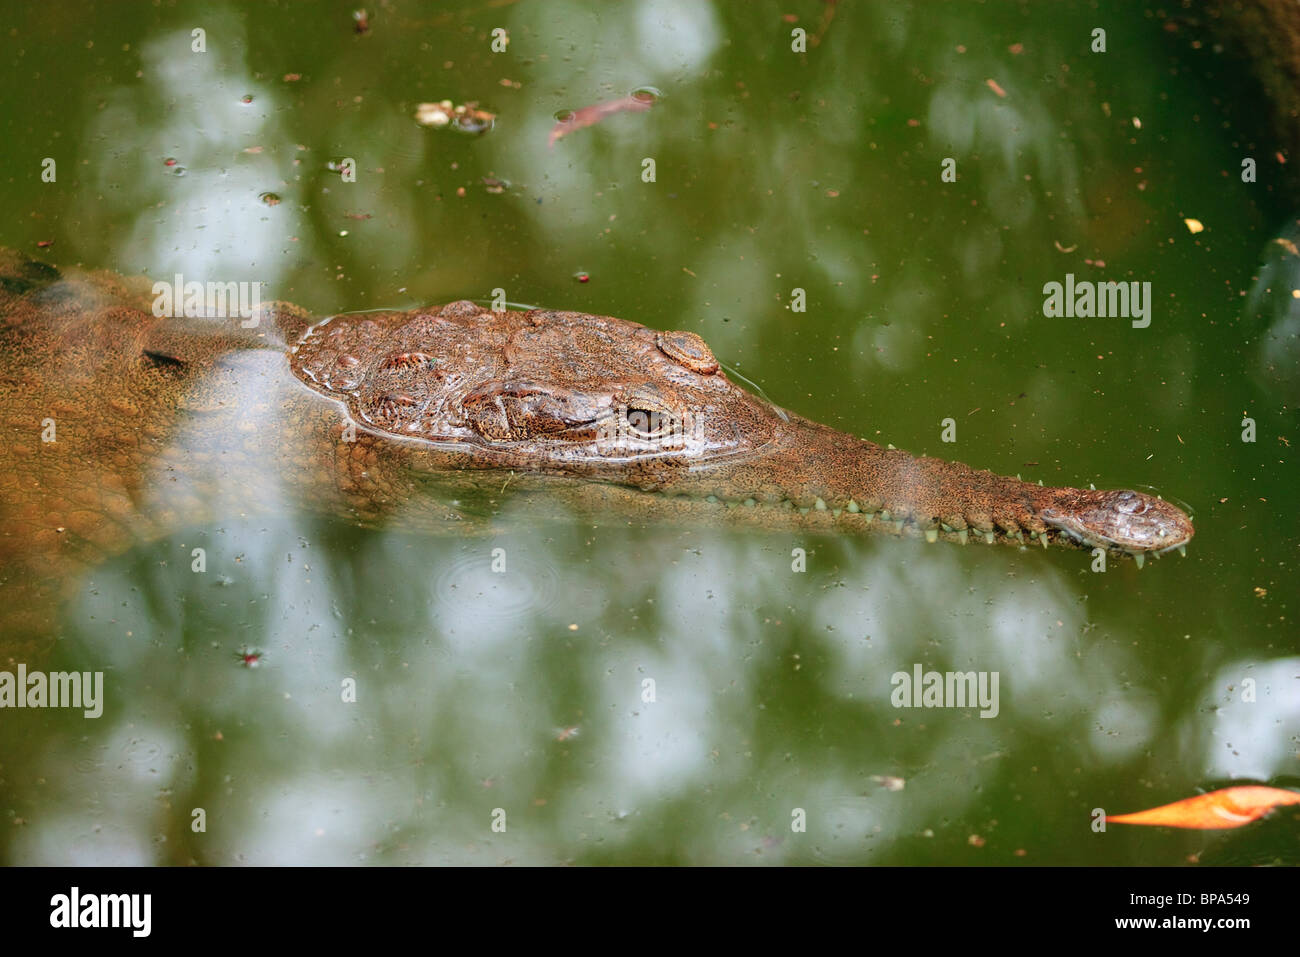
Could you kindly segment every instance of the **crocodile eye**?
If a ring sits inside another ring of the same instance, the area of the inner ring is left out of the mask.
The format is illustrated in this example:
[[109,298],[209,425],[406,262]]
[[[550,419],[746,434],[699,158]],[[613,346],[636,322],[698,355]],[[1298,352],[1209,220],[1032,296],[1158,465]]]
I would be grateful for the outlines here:
[[673,417],[667,412],[642,408],[628,408],[626,415],[626,420],[630,431],[635,435],[641,438],[650,439],[659,438],[670,433],[674,430],[675,424]]

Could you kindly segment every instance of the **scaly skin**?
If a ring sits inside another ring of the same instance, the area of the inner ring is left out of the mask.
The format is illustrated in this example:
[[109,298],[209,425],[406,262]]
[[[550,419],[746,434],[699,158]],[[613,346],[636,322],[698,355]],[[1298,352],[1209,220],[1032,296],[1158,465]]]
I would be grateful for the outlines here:
[[[72,570],[173,530],[255,510],[305,505],[364,524],[450,529],[483,523],[458,499],[489,498],[481,512],[498,513],[491,490],[507,485],[535,511],[616,519],[891,534],[950,540],[1097,546],[1138,556],[1181,546],[1192,536],[1191,523],[1179,509],[1142,493],[1049,488],[879,446],[774,408],[730,382],[698,335],[660,332],[624,320],[563,312],[490,312],[465,301],[419,311],[338,316],[317,324],[298,307],[278,303],[264,309],[257,329],[241,329],[238,320],[154,318],[148,283],[103,273],[61,278],[53,268],[0,249],[0,418],[8,460],[0,475],[0,627],[49,632],[54,599],[65,591]],[[57,441],[41,441],[50,419]],[[504,474],[485,481],[484,468]]]
[[[556,473],[627,486],[661,496],[717,499],[717,510],[736,504],[766,526],[793,525],[813,511],[826,511],[846,529],[864,529],[876,523],[897,534],[1022,543],[1029,539],[1140,554],[1181,547],[1193,534],[1186,515],[1164,501],[1134,492],[1048,488],[933,458],[919,458],[838,432],[763,402],[729,381],[702,340],[691,332],[660,333],[620,319],[565,312],[492,312],[465,301],[437,309],[334,317],[299,335],[290,362],[293,372],[319,392],[344,403],[352,419],[389,435],[441,450],[436,467],[490,467]],[[667,439],[638,434],[637,424],[667,431]]]

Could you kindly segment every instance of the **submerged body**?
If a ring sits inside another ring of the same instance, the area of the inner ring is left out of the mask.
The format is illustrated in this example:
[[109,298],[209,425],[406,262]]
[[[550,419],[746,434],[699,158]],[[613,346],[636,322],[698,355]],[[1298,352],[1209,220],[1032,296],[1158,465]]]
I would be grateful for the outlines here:
[[[703,341],[691,332],[660,332],[620,319],[567,312],[493,312],[465,301],[421,310],[344,315],[318,322],[293,305],[272,304],[248,330],[236,319],[175,319],[151,315],[147,283],[104,274],[63,278],[51,267],[0,251],[0,414],[9,466],[0,475],[0,597],[41,629],[70,570],[172,530],[264,508],[306,504],[360,523],[449,529],[490,519],[503,485],[547,511],[631,522],[661,521],[904,535],[926,539],[1094,547],[1140,556],[1183,546],[1193,533],[1187,515],[1162,500],[1135,492],[1051,488],[877,445],[780,410],[731,383]],[[461,497],[483,503],[477,512],[461,507]]]

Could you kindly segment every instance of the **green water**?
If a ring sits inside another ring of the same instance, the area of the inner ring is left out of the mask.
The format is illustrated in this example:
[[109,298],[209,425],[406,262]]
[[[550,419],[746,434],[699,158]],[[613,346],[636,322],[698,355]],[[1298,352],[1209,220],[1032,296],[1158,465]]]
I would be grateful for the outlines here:
[[[1293,816],[1222,833],[1090,827],[1092,810],[1135,811],[1237,780],[1286,786],[1300,777],[1300,628],[1296,627],[1298,331],[1285,238],[1294,221],[1259,101],[1225,58],[1141,4],[881,3],[819,3],[391,3],[372,6],[365,36],[338,4],[23,4],[5,13],[0,123],[5,139],[0,242],[55,262],[133,273],[256,280],[318,314],[492,296],[700,332],[721,359],[784,407],[880,442],[1057,484],[1150,488],[1189,506],[1198,530],[1187,556],[1093,572],[1088,554],[640,527],[626,518],[538,526],[520,514],[511,535],[482,540],[360,530],[294,512],[190,528],[94,567],[65,611],[49,668],[105,671],[105,714],[0,711],[0,860],[10,863],[603,863],[1166,864],[1300,860]],[[924,670],[998,672],[999,712],[893,708],[891,674]],[[1151,283],[1151,320],[1045,318],[1043,285],[1075,278]],[[623,112],[547,145],[556,112],[621,97],[646,85],[664,94],[650,112]],[[418,126],[416,104],[446,98],[495,112],[495,128],[479,137]],[[349,184],[327,165],[351,157],[359,173]],[[245,647],[266,654],[255,670],[235,660]],[[1258,183],[1241,182],[1242,158],[1257,159]],[[208,549],[207,572],[190,571],[193,547]],[[1107,29],[1107,53],[1088,49],[1096,27]],[[792,53],[796,26],[820,42]],[[807,549],[807,571],[792,572],[792,548]],[[40,181],[44,158],[57,160],[57,182]],[[1256,421],[1257,441],[1242,442],[1243,415]],[[505,53],[490,48],[495,27],[510,35]]]

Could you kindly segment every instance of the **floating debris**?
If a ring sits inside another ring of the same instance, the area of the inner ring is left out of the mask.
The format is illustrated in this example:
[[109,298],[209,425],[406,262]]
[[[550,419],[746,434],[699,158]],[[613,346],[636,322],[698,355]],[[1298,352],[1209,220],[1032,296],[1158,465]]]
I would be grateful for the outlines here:
[[510,186],[510,182],[493,177],[485,176],[481,178],[487,192],[491,194],[503,194]]
[[453,113],[451,101],[443,101],[439,103],[422,103],[417,106],[415,118],[419,124],[436,128],[442,128],[450,123]]
[[260,194],[259,199],[264,205],[272,207],[279,205],[282,201],[280,196],[273,192],[268,191]]
[[370,28],[367,11],[363,8],[354,11],[352,15],[354,22],[354,29],[357,34],[364,34],[368,32]]
[[587,106],[577,110],[566,110],[556,114],[556,123],[549,135],[548,146],[553,146],[556,141],[569,133],[598,123],[610,116],[622,112],[643,112],[649,110],[662,95],[658,90],[651,87],[642,87],[621,98]]
[[1184,222],[1190,233],[1194,235],[1203,231],[1205,227],[1203,225],[1199,220],[1192,218],[1185,218]]
[[261,651],[245,647],[240,649],[235,655],[236,660],[245,667],[250,669],[259,667],[264,659],[266,655]]
[[450,127],[456,131],[472,134],[481,134],[490,130],[494,126],[495,114],[478,108],[477,102],[473,101],[454,106],[451,100],[443,100],[439,102],[421,103],[416,106],[415,119],[421,125],[436,128]]
[[1300,794],[1290,790],[1256,785],[1243,785],[1209,792],[1147,810],[1121,815],[1107,815],[1105,819],[1108,823],[1118,823],[1191,829],[1230,829],[1239,827],[1259,819],[1278,806],[1300,804]]

